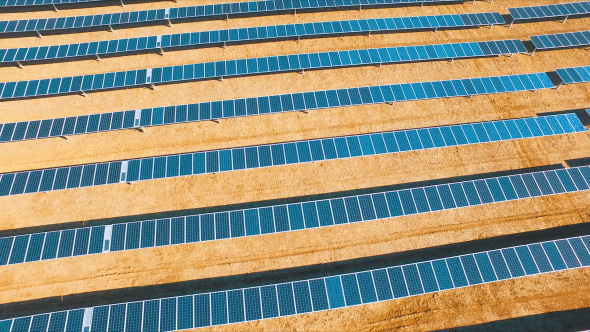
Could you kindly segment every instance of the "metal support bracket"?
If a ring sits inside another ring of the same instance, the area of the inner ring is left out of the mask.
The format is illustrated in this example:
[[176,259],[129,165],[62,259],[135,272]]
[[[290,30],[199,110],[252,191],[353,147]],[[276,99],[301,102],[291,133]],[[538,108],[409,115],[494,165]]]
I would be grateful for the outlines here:
[[559,90],[560,87],[564,84],[562,80],[558,86],[557,86],[555,90]]
[[16,61],[18,67],[22,69],[24,69],[24,67],[21,63],[20,61]]
[[43,38],[43,36],[39,31],[35,31],[38,37],[39,38]]

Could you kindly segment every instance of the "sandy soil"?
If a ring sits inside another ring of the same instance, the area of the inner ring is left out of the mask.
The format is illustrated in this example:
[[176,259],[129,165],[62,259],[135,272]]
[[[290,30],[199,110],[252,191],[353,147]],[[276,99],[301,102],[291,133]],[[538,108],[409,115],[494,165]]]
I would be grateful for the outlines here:
[[517,233],[585,222],[590,222],[588,193],[584,192],[494,204],[482,206],[352,224],[341,226],[190,244],[46,261],[7,266],[0,270],[0,279],[5,281],[0,287],[0,303],[5,303],[87,292],[169,283],[290,268],[386,254]]
[[[208,278],[333,262],[588,222],[590,207],[588,192],[583,192],[319,229],[65,259],[2,267],[0,271],[0,304],[97,291]],[[285,198],[562,163],[566,159],[588,157],[590,134],[579,134],[449,148],[187,177],[6,197],[0,199],[0,231],[84,221]],[[419,127],[530,116],[544,112],[590,107],[590,83],[553,90],[486,96],[354,107],[224,120],[148,128],[145,133],[129,130],[80,136],[0,144],[0,172],[14,171],[229,147]],[[155,91],[143,88],[89,94],[88,98],[69,96],[3,102],[0,108],[0,123],[106,112],[194,102],[358,86],[547,71],[557,68],[590,64],[586,50],[577,49],[497,58],[356,68],[273,75],[161,86]],[[586,291],[590,273],[588,269],[538,276],[359,307],[223,327],[222,330],[425,330],[463,326],[546,312],[587,307]],[[169,52],[164,56],[150,54],[52,64],[0,68],[0,82],[269,55],[374,47],[513,38],[525,39],[528,35],[588,29],[590,18],[566,22],[549,22],[467,30],[348,37],[271,43]],[[492,3],[478,1],[475,5],[432,6],[291,15],[176,24],[171,27],[159,26],[54,36],[0,39],[0,47],[33,46],[147,35],[300,22],[363,18],[493,11],[507,12],[506,7],[530,5],[530,0],[496,0]],[[0,14],[0,20],[30,17],[51,17],[213,3],[220,1],[161,2],[50,12]],[[538,4],[561,2],[556,0],[537,0]]]
[[136,182],[132,184],[116,184],[68,190],[3,197],[0,204],[3,219],[0,230],[30,227],[104,218],[109,218],[268,200],[374,187],[419,181],[561,163],[568,159],[587,157],[590,136],[587,132],[564,136],[542,137],[531,140],[520,140],[409,152],[404,154],[391,154],[275,167]]

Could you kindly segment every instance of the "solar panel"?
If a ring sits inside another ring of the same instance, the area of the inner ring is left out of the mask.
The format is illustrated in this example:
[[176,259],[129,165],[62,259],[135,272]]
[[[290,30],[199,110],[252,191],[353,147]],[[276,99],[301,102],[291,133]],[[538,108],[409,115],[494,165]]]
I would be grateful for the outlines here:
[[43,331],[53,325],[53,332],[90,330],[95,331],[122,331],[125,324],[128,328],[143,327],[143,331],[169,331],[228,324],[328,310],[437,292],[492,282],[590,266],[590,235],[551,240],[539,243],[531,243],[510,247],[375,269],[302,280],[292,280],[285,282],[238,289],[224,289],[219,291],[140,301],[97,306],[9,319],[0,321],[0,330],[13,332],[26,330],[33,324]]
[[237,15],[241,17],[270,14],[277,14],[296,11],[322,11],[336,9],[347,9],[360,7],[409,5],[418,4],[444,4],[465,2],[465,0],[339,0],[330,2],[317,0],[296,1],[290,0],[268,0],[262,1],[239,2],[220,4],[148,10],[140,11],[94,15],[7,21],[0,21],[0,34],[5,33],[35,32],[52,31],[74,32],[79,29],[104,27],[104,28],[121,26],[173,22],[179,20],[207,20],[231,17]]
[[258,42],[289,38],[302,37],[306,38],[369,33],[379,33],[411,31],[429,29],[459,28],[501,24],[505,23],[500,13],[492,12],[491,13],[421,16],[405,18],[392,18],[338,21],[280,25],[186,33],[85,43],[8,49],[0,49],[0,62],[28,62],[32,61],[121,54],[140,51],[167,49],[192,46],[209,46],[254,41]]
[[50,5],[73,4],[84,3],[102,1],[106,0],[0,0],[0,7],[14,7],[35,6]]
[[[241,99],[206,102],[194,104],[159,107],[137,110],[79,116],[75,117],[38,120],[26,122],[0,124],[0,142],[5,142],[90,133],[189,122],[258,115],[281,112],[302,111],[334,107],[339,107],[443,98],[460,97],[522,91],[530,91],[554,87],[548,76],[544,73],[527,74],[415,83],[364,87],[341,90],[340,94],[348,94],[348,98],[333,97],[334,91],[319,91]],[[408,97],[403,92],[404,86],[408,93]]]
[[512,22],[516,22],[530,20],[537,20],[559,18],[564,18],[564,22],[568,17],[580,17],[590,14],[590,1],[579,1],[581,2],[576,2],[557,4],[534,6],[522,7],[508,8],[510,14],[513,20]]
[[530,36],[530,39],[533,44],[535,48],[535,51],[538,50],[559,49],[564,48],[585,47],[590,45],[590,31],[580,31],[578,32],[562,33],[554,34],[540,35]]
[[[326,227],[349,223],[388,218],[521,199],[543,195],[538,186],[546,182],[546,195],[589,190],[590,180],[590,167],[583,166],[541,172],[488,178],[392,191],[303,202],[174,217],[155,220],[137,221],[104,226],[88,227],[0,238],[0,265],[14,264],[115,251],[129,250],[242,237],[320,227]],[[549,121],[543,118],[526,118],[519,124],[507,125],[501,122],[473,124],[472,128],[461,126],[433,128],[427,131],[388,133],[381,141],[378,135],[371,135],[373,146],[377,154],[396,144],[398,149],[409,149],[416,144],[443,146],[448,140],[465,144],[476,136],[496,141],[511,135],[528,136],[535,132],[549,131],[560,121]],[[345,151],[341,139],[322,151],[326,154],[335,156]],[[360,138],[355,147],[360,150],[369,146]],[[182,166],[186,166],[186,158],[178,160]]]
[[562,82],[559,84],[569,84],[590,82],[590,66],[583,66],[579,67],[564,68],[558,69],[556,71]]
[[261,74],[266,74],[356,66],[439,60],[447,60],[517,54],[528,52],[520,39],[508,40],[399,47],[286,55],[202,63],[97,74],[39,80],[0,83],[0,99],[23,98],[84,92],[178,82]]
[[[49,191],[107,184],[136,181],[239,170],[362,156],[470,144],[579,132],[584,132],[585,128],[575,114],[534,118],[528,122],[524,120],[505,120],[485,123],[450,126],[351,136],[265,145],[147,158],[77,166],[2,174],[0,181],[0,196]],[[342,92],[341,97],[351,98],[347,90],[333,91],[326,93],[327,99],[338,98],[338,92]],[[411,85],[407,84],[407,92],[412,91]],[[284,99],[281,103],[291,103],[292,101]],[[443,132],[447,133],[448,138],[443,136]]]

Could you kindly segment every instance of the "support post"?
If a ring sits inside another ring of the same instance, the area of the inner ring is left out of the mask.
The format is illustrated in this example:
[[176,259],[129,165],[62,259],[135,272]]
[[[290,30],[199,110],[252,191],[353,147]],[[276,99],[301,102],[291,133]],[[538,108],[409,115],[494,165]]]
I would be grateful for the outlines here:
[[24,69],[24,66],[19,62],[21,61],[16,61],[17,65],[20,69]]
[[513,25],[515,20],[514,21],[514,17],[511,21],[509,28],[512,28]]
[[57,12],[59,11],[55,4],[52,4],[53,8],[54,11]]
[[123,1],[124,0],[120,0],[121,6],[122,7],[126,6],[125,5]]
[[100,62],[101,60],[100,56],[97,54],[96,56],[96,60]]
[[566,23],[567,19],[568,19],[569,15],[566,15],[566,16],[563,21],[562,23]]
[[109,32],[114,32],[114,30],[111,25],[112,24],[107,25],[109,26]]
[[294,9],[294,16],[297,16],[297,9]]
[[163,48],[160,48],[159,54],[163,56],[164,54],[165,56],[165,50],[164,52]]
[[139,132],[144,133],[145,131],[145,127],[141,126],[143,127],[138,127],[136,128]]
[[229,22],[229,16],[230,15],[226,14],[226,21]]
[[297,36],[297,40],[295,40],[299,43],[301,40],[300,36]]
[[224,82],[224,79],[222,75],[219,80],[220,82]]
[[86,95],[85,91],[81,91],[81,93],[83,97],[87,97],[87,93]]
[[491,24],[490,27],[490,29],[492,29],[494,25],[495,24]]
[[223,48],[226,49],[227,47],[226,42],[223,42]]
[[150,86],[150,87],[152,90],[156,90],[156,88],[155,84],[151,83]]
[[38,37],[39,38],[43,38],[43,36],[40,32],[36,30],[37,31],[35,31]]
[[172,27],[172,23],[171,23],[170,19],[167,20],[168,24],[167,22],[168,27]]
[[558,86],[557,86],[555,90],[559,90],[560,87],[564,84],[562,80]]
[[305,73],[305,71],[303,68],[300,73],[302,75],[306,74]]
[[530,56],[532,57],[535,53],[537,49],[536,47],[535,47]]

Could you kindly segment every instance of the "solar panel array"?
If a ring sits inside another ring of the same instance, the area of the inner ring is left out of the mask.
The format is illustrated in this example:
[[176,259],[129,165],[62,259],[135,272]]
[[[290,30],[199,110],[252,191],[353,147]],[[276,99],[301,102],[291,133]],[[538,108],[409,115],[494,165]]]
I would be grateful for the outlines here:
[[528,52],[520,39],[492,41],[383,48],[286,55],[222,61],[134,70],[39,80],[0,83],[0,99],[6,99],[53,95],[77,92],[85,92],[139,86],[149,84],[180,82],[185,81],[262,74],[368,65],[467,58],[517,54]]
[[590,166],[579,167],[447,183],[433,186],[416,187],[400,190],[296,203],[185,216],[65,230],[0,238],[0,265],[13,264],[114,251],[128,250],[241,237],[323,227],[459,208],[571,192],[588,190],[590,182]]
[[3,174],[0,179],[0,196],[78,188],[123,182],[131,182],[173,177],[240,170],[372,155],[480,143],[580,132],[584,132],[585,128],[575,114],[564,115],[449,126],[350,136],[237,148],[112,162]]
[[0,0],[0,7],[20,7],[27,6],[50,5],[71,4],[78,3],[83,3],[101,1],[106,1],[104,0]]
[[505,280],[590,266],[590,236],[582,236],[522,245],[408,264],[346,274],[253,287],[174,297],[108,305],[17,318],[0,322],[0,331],[12,332],[49,330],[53,332],[80,331],[87,327],[90,331],[128,331],[132,330],[153,331],[170,331],[259,320],[360,305],[380,301],[384,301]]
[[508,8],[510,14],[515,21],[532,20],[547,19],[564,17],[575,16],[582,16],[590,14],[590,1],[581,1],[579,2],[535,6]]
[[565,48],[582,47],[590,45],[590,31],[580,31],[576,32],[542,35],[530,36],[530,39],[534,46],[538,50],[543,50]]
[[0,21],[0,33],[37,32],[62,30],[62,33],[75,32],[82,28],[93,28],[129,25],[141,25],[195,19],[199,20],[225,18],[236,15],[245,16],[250,16],[266,14],[277,14],[296,10],[315,11],[337,9],[347,9],[351,7],[368,6],[408,5],[415,4],[438,4],[459,3],[467,0],[329,0],[267,0],[261,1],[238,2],[212,5],[207,5],[115,13],[81,16],[5,21]]
[[0,62],[14,62],[56,59],[63,59],[88,56],[121,54],[132,52],[194,46],[204,46],[253,41],[261,42],[287,38],[302,37],[321,37],[374,32],[374,33],[399,32],[410,30],[475,27],[485,25],[504,24],[505,22],[499,12],[486,13],[451,15],[440,15],[377,19],[355,20],[280,25],[251,28],[230,29],[124,39],[96,42],[37,47],[30,47],[7,49],[0,49]]
[[557,69],[556,71],[559,76],[564,84],[581,83],[590,82],[590,66],[582,66],[580,67],[576,67]]
[[151,108],[133,111],[116,112],[74,117],[40,120],[25,122],[0,124],[0,142],[5,142],[99,132],[147,126],[155,126],[168,124],[211,120],[282,112],[299,111],[337,107],[441,98],[459,97],[523,91],[531,91],[555,87],[546,73],[526,74],[414,83],[389,85],[277,95],[243,99],[227,100],[174,106]]

